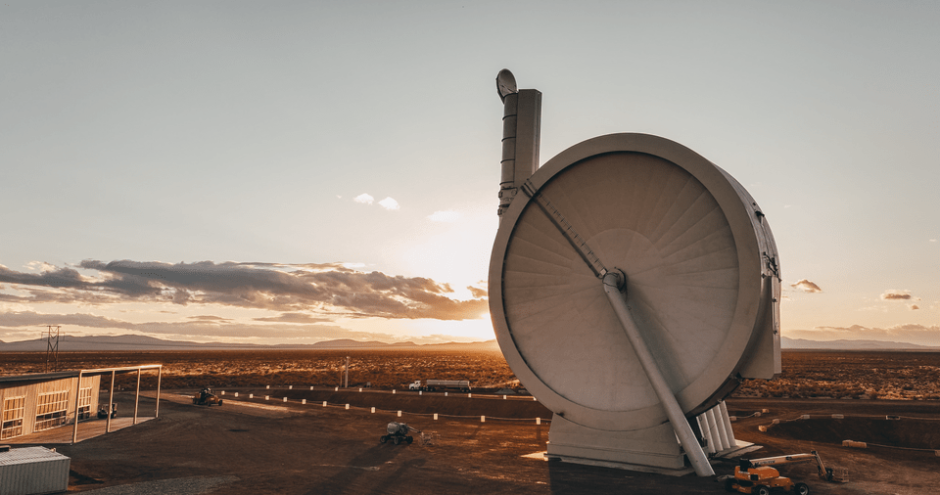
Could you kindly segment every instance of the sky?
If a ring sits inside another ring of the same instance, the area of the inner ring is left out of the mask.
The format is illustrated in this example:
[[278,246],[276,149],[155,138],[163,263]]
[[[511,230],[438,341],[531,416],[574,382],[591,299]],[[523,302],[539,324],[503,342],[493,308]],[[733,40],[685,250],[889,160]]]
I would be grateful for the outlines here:
[[641,132],[666,137],[698,152],[733,175],[756,198],[775,233],[783,277],[782,336],[820,340],[869,339],[940,345],[940,34],[940,3],[932,1],[671,2],[446,2],[265,2],[7,1],[0,8],[0,341],[35,339],[55,324],[67,335],[137,334],[176,340],[306,344],[336,338],[427,343],[494,339],[485,292],[489,258],[496,230],[502,107],[493,82],[500,68],[512,70],[520,87],[542,91],[541,163],[580,141],[612,132]]

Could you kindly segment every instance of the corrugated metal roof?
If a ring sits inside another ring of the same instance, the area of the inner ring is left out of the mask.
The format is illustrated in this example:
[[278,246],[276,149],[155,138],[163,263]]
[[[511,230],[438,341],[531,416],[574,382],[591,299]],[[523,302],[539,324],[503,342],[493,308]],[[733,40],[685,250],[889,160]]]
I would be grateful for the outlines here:
[[122,367],[91,369],[77,370],[47,373],[43,373],[20,375],[16,375],[0,376],[0,383],[19,382],[41,382],[67,378],[77,377],[81,373],[82,376],[88,376],[104,374],[114,372],[128,372],[140,370],[157,369],[162,368],[162,364],[150,364],[144,365]]
[[63,459],[68,459],[68,457],[61,454],[42,447],[27,447],[25,448],[15,448],[5,452],[0,452],[0,466],[5,466],[43,462],[59,461]]

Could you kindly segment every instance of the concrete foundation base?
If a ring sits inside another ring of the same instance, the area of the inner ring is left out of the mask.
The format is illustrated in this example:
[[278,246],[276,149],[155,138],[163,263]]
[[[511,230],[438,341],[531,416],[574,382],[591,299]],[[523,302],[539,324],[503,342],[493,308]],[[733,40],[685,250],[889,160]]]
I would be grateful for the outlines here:
[[651,472],[679,476],[693,472],[679,446],[675,433],[669,423],[641,430],[623,431],[608,431],[589,428],[570,422],[556,414],[552,419],[546,456],[566,462],[617,468],[643,472]]

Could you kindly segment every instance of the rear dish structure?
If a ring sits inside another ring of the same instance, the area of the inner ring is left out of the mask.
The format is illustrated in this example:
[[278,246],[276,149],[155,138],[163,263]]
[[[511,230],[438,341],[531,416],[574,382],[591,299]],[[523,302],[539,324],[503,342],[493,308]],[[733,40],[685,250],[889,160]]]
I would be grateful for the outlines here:
[[647,348],[686,418],[705,412],[732,391],[741,378],[771,378],[780,372],[779,333],[779,272],[776,249],[768,223],[753,198],[729,174],[686,147],[661,137],[631,133],[602,136],[580,143],[554,157],[522,183],[502,217],[492,254],[489,277],[490,308],[498,343],[512,370],[529,391],[554,412],[548,453],[571,461],[682,470],[686,465],[666,416],[665,409],[606,295],[598,270],[618,270],[626,277],[625,302]]

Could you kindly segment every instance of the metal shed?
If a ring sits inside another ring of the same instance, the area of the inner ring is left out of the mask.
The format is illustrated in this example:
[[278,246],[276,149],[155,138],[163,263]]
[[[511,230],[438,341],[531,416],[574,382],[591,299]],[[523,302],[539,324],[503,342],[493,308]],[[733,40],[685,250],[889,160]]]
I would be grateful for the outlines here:
[[0,451],[0,494],[7,495],[34,495],[64,492],[68,487],[70,463],[70,458],[54,451],[41,447],[30,447]]

